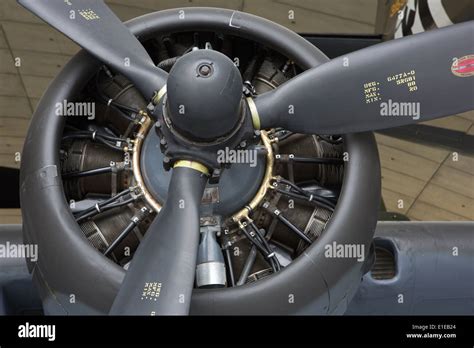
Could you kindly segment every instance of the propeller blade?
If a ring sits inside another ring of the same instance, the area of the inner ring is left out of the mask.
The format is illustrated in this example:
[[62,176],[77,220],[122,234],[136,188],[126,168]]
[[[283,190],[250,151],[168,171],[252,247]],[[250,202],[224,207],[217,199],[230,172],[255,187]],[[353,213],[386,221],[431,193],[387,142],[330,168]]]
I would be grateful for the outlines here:
[[135,254],[110,312],[113,315],[188,315],[190,303],[194,282],[199,239],[199,209],[207,179],[203,172],[192,168],[174,166],[166,203],[150,227],[140,244]]
[[303,73],[273,91],[257,96],[254,100],[256,111],[260,120],[260,128],[282,127],[293,132],[323,134],[341,134],[395,127],[425,121],[474,109],[474,21],[471,21],[379,44],[338,58]]
[[147,52],[137,39],[111,10],[106,6],[102,0],[68,0],[64,1],[52,0],[17,0],[21,5],[70,38],[112,69],[124,75],[134,83],[147,100],[166,83],[166,72],[156,67]]

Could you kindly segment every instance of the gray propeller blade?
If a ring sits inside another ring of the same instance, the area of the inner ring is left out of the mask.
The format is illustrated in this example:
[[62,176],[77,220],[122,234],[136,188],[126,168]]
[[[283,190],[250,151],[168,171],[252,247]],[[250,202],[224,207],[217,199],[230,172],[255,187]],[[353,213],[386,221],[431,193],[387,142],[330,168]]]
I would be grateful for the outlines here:
[[198,170],[182,167],[174,167],[166,203],[146,233],[135,254],[110,312],[113,315],[188,315],[195,275],[199,238],[199,207],[207,180],[206,176]]
[[160,90],[166,82],[167,73],[156,67],[146,51],[137,39],[111,10],[106,6],[102,0],[70,0],[66,1],[54,0],[18,0],[20,4],[70,38],[97,58],[114,70],[124,75],[134,83],[146,99],[152,98],[154,92]]
[[395,127],[429,120],[474,109],[474,20],[440,29],[376,45],[333,60],[320,66],[305,72],[273,91],[257,96],[254,100],[262,128],[282,127],[293,132],[323,134],[341,134]]

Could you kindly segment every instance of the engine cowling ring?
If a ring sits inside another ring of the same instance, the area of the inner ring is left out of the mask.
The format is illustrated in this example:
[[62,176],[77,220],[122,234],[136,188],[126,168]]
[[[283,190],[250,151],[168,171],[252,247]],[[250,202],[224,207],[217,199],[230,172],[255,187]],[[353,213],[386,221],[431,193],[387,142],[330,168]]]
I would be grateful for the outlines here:
[[[39,287],[46,313],[107,314],[124,276],[124,270],[103,256],[90,246],[69,210],[59,173],[59,144],[65,120],[56,116],[53,109],[56,102],[73,98],[98,69],[98,62],[82,50],[71,60],[51,84],[36,110],[25,142],[21,171],[21,197],[25,243],[38,243],[40,255],[38,262],[29,266]],[[329,259],[324,256],[324,245],[334,242],[362,244],[369,250],[375,228],[380,198],[380,168],[375,140],[371,133],[350,134],[343,138],[350,158],[347,164],[341,195],[334,214],[322,238],[289,266],[276,276],[239,287],[217,290],[194,290],[191,310],[191,314],[310,314],[341,313],[354,294],[363,272],[363,264],[354,259]],[[314,67],[328,59],[320,51],[298,35],[276,24],[252,15],[228,10],[209,8],[186,8],[186,21],[177,21],[178,10],[168,10],[143,16],[126,23],[131,31],[142,40],[157,32],[163,33],[193,30],[219,31],[251,39],[278,50],[304,68]],[[70,294],[75,294],[76,303],[70,304]],[[289,304],[288,297],[291,293],[296,300]]]

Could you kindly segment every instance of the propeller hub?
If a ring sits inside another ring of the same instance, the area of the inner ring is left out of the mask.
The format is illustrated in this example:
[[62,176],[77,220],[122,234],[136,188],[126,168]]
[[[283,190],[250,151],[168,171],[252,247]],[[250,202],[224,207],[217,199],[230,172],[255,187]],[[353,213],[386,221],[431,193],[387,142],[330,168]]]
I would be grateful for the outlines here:
[[242,115],[241,109],[242,95],[242,79],[239,70],[229,58],[220,52],[206,49],[193,51],[181,57],[172,68],[169,75],[167,85],[167,115],[174,130],[184,137],[197,142],[210,142],[229,135],[237,128]]

